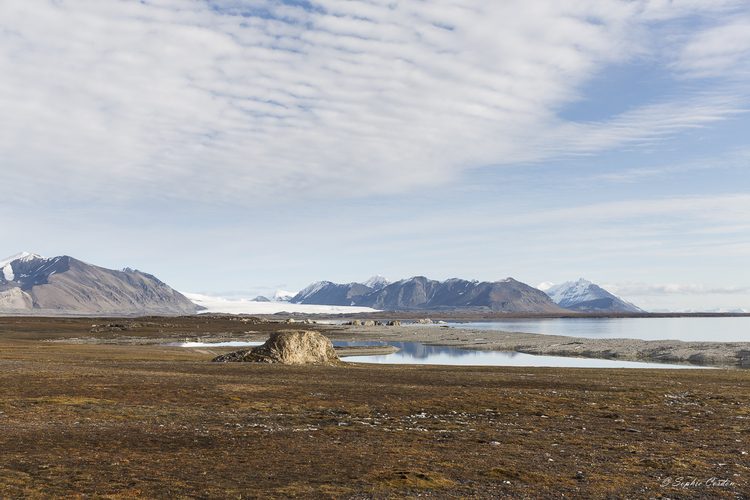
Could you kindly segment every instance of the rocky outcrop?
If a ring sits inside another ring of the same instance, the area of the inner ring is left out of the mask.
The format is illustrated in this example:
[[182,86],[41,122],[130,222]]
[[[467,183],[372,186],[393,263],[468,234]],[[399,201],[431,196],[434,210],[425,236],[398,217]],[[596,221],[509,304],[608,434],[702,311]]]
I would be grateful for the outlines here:
[[333,346],[328,338],[315,331],[280,331],[272,334],[268,341],[262,345],[249,350],[241,350],[219,356],[211,360],[215,362],[246,362],[275,363],[291,365],[335,365],[341,362]]
[[0,292],[0,309],[13,310],[18,310],[31,309],[33,306],[33,300],[30,295],[19,288],[10,288],[10,289]]

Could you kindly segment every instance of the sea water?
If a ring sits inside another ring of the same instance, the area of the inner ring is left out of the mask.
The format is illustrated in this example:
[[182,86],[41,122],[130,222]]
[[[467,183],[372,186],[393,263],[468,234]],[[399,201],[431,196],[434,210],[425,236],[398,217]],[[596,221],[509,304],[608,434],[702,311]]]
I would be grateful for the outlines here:
[[738,317],[684,317],[662,318],[551,318],[474,321],[467,323],[450,322],[447,326],[455,328],[470,329],[493,330],[589,338],[623,338],[647,340],[671,340],[727,342],[750,342],[750,315]]

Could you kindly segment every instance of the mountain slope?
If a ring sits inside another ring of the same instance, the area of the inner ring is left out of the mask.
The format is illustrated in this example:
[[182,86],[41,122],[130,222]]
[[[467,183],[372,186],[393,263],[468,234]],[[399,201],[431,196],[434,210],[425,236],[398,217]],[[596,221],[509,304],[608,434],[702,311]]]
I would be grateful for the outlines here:
[[566,309],[583,312],[644,312],[642,309],[610,293],[589,281],[582,278],[575,282],[566,282],[560,285],[553,285],[546,283],[539,286],[556,304]]
[[22,314],[26,312],[53,314],[98,314],[121,315],[160,314],[170,315],[195,313],[199,308],[181,294],[151,275],[135,270],[114,271],[89,264],[68,256],[62,256],[47,259],[34,254],[23,253],[0,262],[3,271],[0,275],[0,312],[12,312]]
[[290,299],[290,303],[301,304],[333,305],[348,306],[354,305],[354,298],[374,291],[374,289],[360,283],[336,284],[329,281],[315,282],[304,289]]
[[425,310],[465,310],[491,312],[557,313],[565,311],[554,303],[546,294],[511,278],[495,282],[482,282],[452,279],[441,282],[423,277],[413,277],[389,285],[381,290],[355,298],[355,305],[370,307],[377,309],[398,310],[420,309]]

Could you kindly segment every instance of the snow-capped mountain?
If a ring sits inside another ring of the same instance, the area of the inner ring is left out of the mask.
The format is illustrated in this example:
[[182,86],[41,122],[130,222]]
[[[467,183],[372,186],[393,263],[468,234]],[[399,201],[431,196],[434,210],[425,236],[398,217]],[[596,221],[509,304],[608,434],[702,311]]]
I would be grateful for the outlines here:
[[135,270],[116,271],[95,266],[67,256],[48,258],[24,252],[0,261],[0,313],[24,314],[33,311],[40,314],[97,314],[120,315],[155,314],[191,314],[200,309],[185,297],[151,275]]
[[646,312],[636,306],[610,293],[589,281],[582,278],[577,281],[554,285],[548,282],[540,284],[538,288],[546,293],[560,307],[571,310],[585,312]]
[[373,289],[373,290],[378,291],[393,283],[381,275],[375,275],[362,283],[363,285]]

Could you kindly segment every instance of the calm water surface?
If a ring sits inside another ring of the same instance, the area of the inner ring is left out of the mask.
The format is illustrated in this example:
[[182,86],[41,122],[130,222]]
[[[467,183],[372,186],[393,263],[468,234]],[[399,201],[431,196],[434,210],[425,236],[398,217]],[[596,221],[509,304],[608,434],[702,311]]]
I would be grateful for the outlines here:
[[565,318],[543,319],[525,319],[478,321],[464,324],[448,323],[453,328],[496,330],[590,338],[626,338],[648,340],[661,340],[670,339],[690,341],[745,342],[750,341],[750,317],[698,317],[676,318]]
[[392,354],[379,356],[354,356],[340,358],[344,361],[351,362],[393,364],[418,364],[464,366],[509,366],[532,367],[623,368],[703,368],[690,365],[676,365],[668,364],[618,361],[599,359],[531,355],[522,353],[502,351],[467,351],[446,347],[428,346],[418,343],[390,342],[333,342],[334,345],[345,346],[380,345],[385,344],[398,347],[402,350]]

